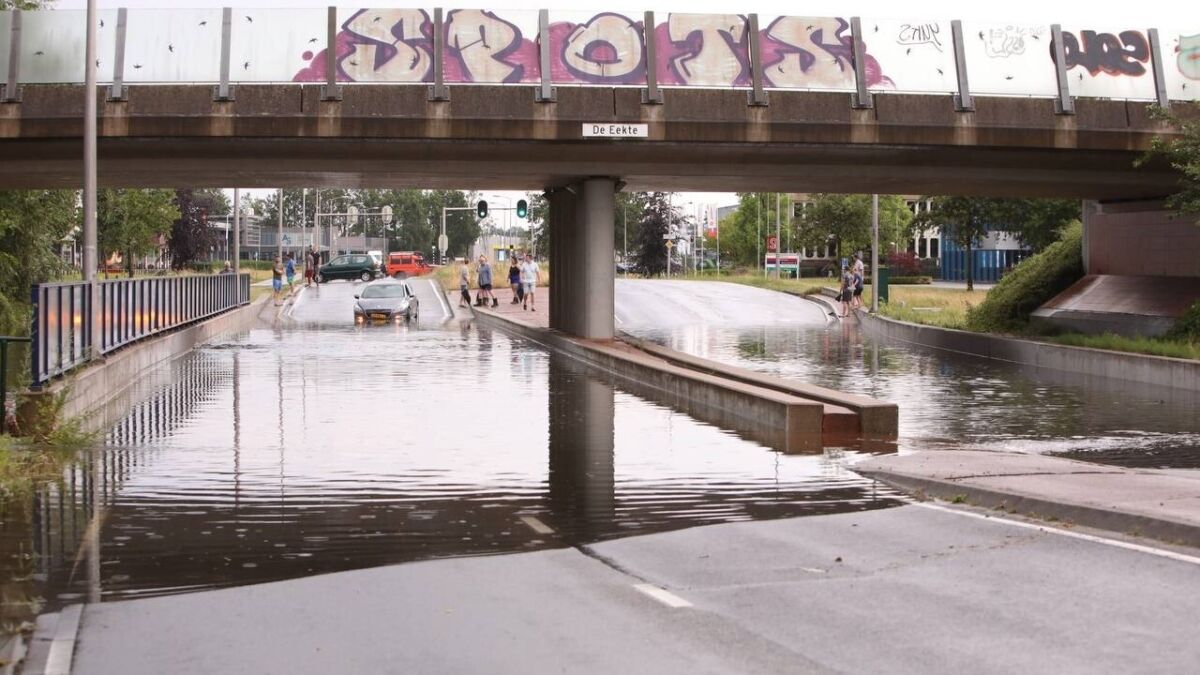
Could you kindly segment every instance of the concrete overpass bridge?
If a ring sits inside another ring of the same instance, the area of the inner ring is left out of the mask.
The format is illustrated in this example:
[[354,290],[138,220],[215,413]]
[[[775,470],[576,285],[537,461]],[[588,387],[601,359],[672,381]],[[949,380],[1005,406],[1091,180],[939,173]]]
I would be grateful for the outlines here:
[[[1178,176],[1160,162],[1134,167],[1155,136],[1173,132],[1148,114],[1152,102],[1189,117],[1198,113],[1200,40],[1183,29],[1098,31],[1085,26],[999,26],[957,21],[905,22],[865,18],[728,15],[513,12],[330,8],[318,10],[190,10],[101,12],[97,63],[108,84],[99,89],[99,184],[113,186],[307,186],[534,189],[550,190],[557,305],[575,308],[570,319],[555,311],[555,326],[586,337],[612,337],[611,222],[614,190],[816,191],[1078,197],[1095,201],[1087,217],[1106,233],[1089,239],[1089,271],[1124,274],[1129,260],[1154,260],[1152,248],[1168,242],[1174,251],[1200,248],[1200,237],[1168,217],[1154,201],[1174,191]],[[79,186],[84,104],[81,12],[9,12],[0,26],[1,71],[8,74],[0,104],[0,188]],[[1200,277],[1200,256],[1190,256],[1183,273]],[[1119,213],[1107,213],[1101,203],[1123,204]]]

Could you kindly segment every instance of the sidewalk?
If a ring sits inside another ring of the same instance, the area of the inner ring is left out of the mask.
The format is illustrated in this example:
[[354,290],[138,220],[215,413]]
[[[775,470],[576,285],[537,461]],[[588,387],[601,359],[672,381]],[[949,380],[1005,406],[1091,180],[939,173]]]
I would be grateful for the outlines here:
[[[550,289],[546,287],[538,287],[535,293],[536,303],[536,309],[532,311],[523,309],[521,304],[512,304],[513,293],[510,287],[494,288],[494,293],[499,303],[496,307],[487,307],[489,311],[500,315],[535,327],[548,328],[549,324]],[[457,306],[459,295],[457,291],[449,294],[449,299]],[[473,301],[478,291],[472,289],[471,296]]]
[[1046,456],[996,452],[962,451],[938,451],[873,458],[851,467],[857,472],[914,493],[1052,520],[1200,547],[1200,472],[1127,469]]

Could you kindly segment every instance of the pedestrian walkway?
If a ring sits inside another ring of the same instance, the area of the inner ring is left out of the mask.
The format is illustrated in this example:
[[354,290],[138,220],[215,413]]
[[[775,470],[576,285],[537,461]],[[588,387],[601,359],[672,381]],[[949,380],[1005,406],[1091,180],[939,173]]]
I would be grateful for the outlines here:
[[[510,288],[505,287],[494,291],[499,304],[495,307],[488,306],[487,310],[498,314],[506,318],[518,321],[536,327],[549,328],[549,311],[550,291],[549,287],[538,287],[535,294],[536,300],[536,311],[524,310],[520,303],[512,304],[513,293]],[[478,291],[472,291],[473,300]],[[473,310],[478,309],[472,306]]]
[[935,497],[1108,530],[1200,547],[1200,471],[1129,469],[1053,457],[1015,453],[975,451],[934,451],[873,458],[854,466],[855,471],[905,489]]

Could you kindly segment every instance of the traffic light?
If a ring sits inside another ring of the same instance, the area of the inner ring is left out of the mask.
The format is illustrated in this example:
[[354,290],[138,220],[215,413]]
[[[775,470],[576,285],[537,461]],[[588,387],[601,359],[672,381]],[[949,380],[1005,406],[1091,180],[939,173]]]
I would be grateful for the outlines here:
[[517,201],[516,206],[516,213],[518,218],[527,218],[528,214],[528,205],[526,200],[522,199]]
[[479,219],[486,218],[488,214],[488,203],[484,200],[480,200],[477,205],[477,215]]

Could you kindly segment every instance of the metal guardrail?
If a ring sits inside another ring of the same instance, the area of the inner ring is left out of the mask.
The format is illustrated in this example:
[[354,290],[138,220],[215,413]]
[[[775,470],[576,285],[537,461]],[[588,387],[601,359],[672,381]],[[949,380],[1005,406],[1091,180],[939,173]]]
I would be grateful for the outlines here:
[[[154,277],[100,281],[92,283],[74,282],[39,284],[32,288],[31,356],[33,386],[37,387],[96,357],[112,352],[130,343],[210,317],[249,303],[250,275],[219,274],[211,276]],[[94,336],[87,317],[94,312]]]

